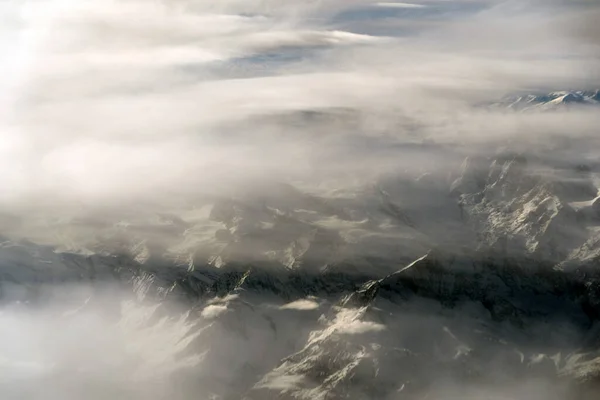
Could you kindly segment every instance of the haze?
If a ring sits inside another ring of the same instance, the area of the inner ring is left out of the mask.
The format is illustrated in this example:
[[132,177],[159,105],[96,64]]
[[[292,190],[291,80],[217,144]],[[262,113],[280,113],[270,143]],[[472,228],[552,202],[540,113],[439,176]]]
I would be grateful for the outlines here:
[[[311,181],[340,169],[350,176],[378,173],[384,168],[402,169],[401,161],[379,153],[374,138],[392,143],[429,139],[462,143],[492,141],[512,135],[515,126],[524,126],[531,138],[549,126],[573,136],[589,135],[597,122],[597,115],[572,116],[551,122],[530,117],[483,114],[472,106],[515,92],[548,88],[585,88],[597,83],[597,36],[593,29],[597,7],[590,2],[478,1],[428,1],[414,4],[361,1],[324,1],[295,5],[282,1],[15,1],[2,3],[1,79],[2,95],[2,197],[5,202],[21,204],[32,196],[53,200],[122,201],[138,196],[156,198],[166,191],[206,191],[255,179]],[[294,128],[276,116],[331,109],[347,111],[332,122],[313,121],[311,128]],[[367,168],[353,169],[355,159],[368,159]],[[407,135],[409,125],[420,127],[417,137]],[[340,149],[355,146],[350,160]]]
[[[299,398],[326,399],[330,384],[374,354],[378,380],[394,388],[392,399],[405,393],[396,376],[395,341],[411,343],[436,362],[440,351],[429,344],[440,339],[446,360],[457,360],[471,351],[457,337],[480,344],[492,372],[504,373],[505,338],[531,353],[573,350],[580,339],[579,309],[551,335],[548,319],[531,322],[533,334],[490,322],[500,339],[489,345],[475,333],[492,314],[481,302],[451,312],[434,301],[419,299],[397,308],[393,294],[353,308],[376,287],[393,292],[395,272],[411,262],[428,264],[436,249],[475,247],[480,221],[492,238],[525,236],[523,249],[543,249],[547,225],[539,229],[528,220],[553,220],[567,201],[544,191],[525,198],[521,220],[508,213],[522,201],[498,200],[501,217],[486,225],[496,203],[473,203],[473,225],[463,222],[463,200],[446,195],[466,181],[478,158],[508,150],[535,154],[546,163],[538,171],[578,184],[588,178],[572,178],[572,166],[597,165],[600,118],[598,108],[568,108],[547,112],[516,112],[496,105],[507,96],[563,90],[597,90],[600,86],[600,3],[580,0],[420,0],[401,2],[358,0],[17,0],[0,2],[0,277],[0,293],[9,304],[0,308],[0,391],[21,399],[233,399],[242,392],[259,399],[270,390],[304,393]],[[430,399],[501,397],[567,399],[562,382],[524,379],[513,387],[464,386],[450,377],[434,384]],[[569,213],[556,229],[563,245],[560,263],[588,245],[588,226],[572,225]],[[580,192],[565,184],[570,208],[593,210],[598,184],[589,179]],[[571,275],[556,282],[551,268],[540,291],[555,284],[579,288]],[[243,267],[253,262],[267,264],[258,279]],[[299,287],[288,288],[267,274],[280,274]],[[320,378],[340,366],[313,389],[305,376]],[[406,213],[388,198],[404,196]],[[284,274],[300,271],[296,282]],[[449,268],[465,267],[453,258]],[[552,297],[567,313],[572,309]]]

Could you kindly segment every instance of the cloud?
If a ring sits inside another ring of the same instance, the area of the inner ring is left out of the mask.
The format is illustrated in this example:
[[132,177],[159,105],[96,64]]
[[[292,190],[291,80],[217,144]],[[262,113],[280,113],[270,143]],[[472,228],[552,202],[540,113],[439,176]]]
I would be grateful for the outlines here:
[[316,301],[303,299],[305,300],[298,300],[284,305],[280,307],[280,309],[285,310],[299,310],[303,311],[314,310],[319,308],[319,304]]
[[[549,128],[541,118],[487,113],[473,106],[515,91],[588,87],[596,83],[598,59],[591,46],[594,25],[586,23],[597,8],[569,6],[560,16],[553,11],[566,6],[556,3],[495,1],[479,2],[435,1],[391,4],[395,7],[432,9],[428,17],[390,13],[380,23],[402,27],[403,34],[379,36],[357,32],[365,19],[338,21],[344,13],[389,3],[366,1],[321,1],[293,5],[283,1],[164,2],[132,1],[77,2],[53,0],[42,4],[32,1],[12,2],[3,27],[0,53],[3,71],[0,122],[2,136],[0,175],[5,183],[1,197],[7,207],[44,196],[49,202],[69,199],[99,204],[150,197],[160,203],[165,193],[197,191],[239,186],[243,181],[296,179],[319,186],[319,182],[343,170],[367,181],[379,173],[403,170],[415,157],[384,154],[374,142],[388,141],[388,147],[412,139],[406,132],[419,128],[418,138],[471,146],[515,136],[514,127],[527,126],[529,137],[536,137]],[[579,114],[580,122],[557,120],[552,128],[583,137],[598,119],[591,114]],[[289,124],[288,116],[314,110],[324,113],[344,109],[352,119],[334,113],[331,119]]]
[[358,335],[373,332],[380,332],[385,330],[387,326],[374,322],[361,320],[365,313],[365,309],[342,309],[336,316],[330,327],[321,334],[326,334],[334,332],[336,333],[348,335]]
[[390,8],[423,8],[427,7],[427,5],[421,4],[408,3],[396,2],[380,2],[375,4],[377,7]]
[[208,319],[213,319],[227,312],[228,311],[227,306],[223,305],[208,305],[202,310],[201,315],[203,318]]
[[345,325],[337,327],[336,331],[341,334],[354,335],[362,334],[370,332],[378,332],[384,330],[386,326],[372,322],[360,321],[354,321]]
[[[123,213],[188,209],[199,220],[206,197],[273,190],[266,182],[291,182],[307,192],[353,199],[384,175],[397,177],[417,171],[447,176],[459,155],[487,153],[506,145],[527,149],[558,149],[563,157],[578,161],[595,152],[600,115],[597,111],[572,111],[541,115],[491,110],[481,106],[510,93],[599,87],[598,6],[591,2],[474,0],[418,1],[410,3],[345,0],[302,1],[276,0],[179,0],[162,2],[141,0],[22,0],[0,3],[0,210],[31,220],[32,228],[23,235],[37,235],[49,229],[48,241],[65,246],[63,233],[55,234],[53,224],[64,216],[91,215],[109,225]],[[195,360],[180,360],[177,354],[194,338],[185,319],[167,322],[152,329],[134,325],[147,315],[135,308],[124,313],[129,324],[118,328],[75,312],[70,336],[64,336],[64,324],[0,316],[8,330],[0,332],[0,359],[0,370],[24,375],[45,373],[49,365],[35,357],[65,356],[60,361],[69,367],[94,365],[93,361],[124,358],[141,377],[165,374]],[[359,335],[386,331],[386,325],[361,319],[364,315],[353,310],[339,313],[322,334]],[[201,317],[215,319],[232,309],[228,298],[202,308]],[[280,306],[285,310],[316,310],[318,302],[306,298]],[[220,346],[239,358],[248,342],[225,342]],[[305,383],[296,375],[273,382],[281,390]],[[372,236],[366,223],[356,223],[347,235]],[[427,143],[442,147],[448,152],[417,151],[413,145]],[[98,372],[122,383],[120,373],[109,367]],[[27,347],[16,359],[5,355],[23,344]],[[337,219],[317,221],[326,227],[339,226]],[[568,151],[559,140],[580,141]],[[109,205],[117,217],[95,211]],[[263,338],[263,331],[249,324],[248,331]],[[272,345],[271,335],[264,338],[265,348]],[[201,233],[213,237],[212,226]],[[87,344],[73,339],[90,336]],[[27,295],[17,288],[14,296]],[[276,333],[283,342],[290,337]]]
[[13,305],[4,307],[0,313],[0,322],[4,327],[0,333],[0,389],[10,397],[77,399],[84,395],[91,399],[102,399],[109,393],[121,395],[134,399],[147,399],[162,398],[170,392],[171,378],[174,374],[199,365],[201,358],[187,347],[199,334],[189,322],[186,314],[181,315],[174,311],[167,318],[156,318],[157,304],[143,306],[130,300],[130,296],[119,292],[112,295],[109,300],[95,293],[92,304],[86,304],[76,313],[64,313],[65,308],[78,306],[75,293],[79,288],[57,287],[57,293],[61,293],[62,301],[51,297],[38,307]]

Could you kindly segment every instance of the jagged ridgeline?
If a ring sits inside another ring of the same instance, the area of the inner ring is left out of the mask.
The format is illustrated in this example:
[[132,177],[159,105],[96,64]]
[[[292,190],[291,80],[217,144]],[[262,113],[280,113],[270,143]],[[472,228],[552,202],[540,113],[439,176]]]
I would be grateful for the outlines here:
[[600,0],[0,0],[0,400],[600,400],[600,160]]
[[[171,213],[156,214],[145,209],[95,216],[101,224],[84,219],[56,222],[53,228],[74,239],[62,248],[9,238],[0,246],[0,292],[4,303],[33,308],[52,301],[65,286],[86,288],[71,300],[81,307],[59,316],[65,323],[106,301],[107,287],[120,288],[108,313],[122,322],[131,320],[131,304],[148,308],[139,326],[158,332],[166,326],[185,326],[174,344],[159,335],[173,351],[178,368],[164,372],[164,390],[173,398],[189,399],[198,393],[212,399],[348,399],[499,398],[596,399],[600,377],[600,355],[597,336],[600,317],[600,273],[598,268],[600,212],[596,179],[598,165],[593,162],[562,162],[551,153],[529,154],[507,150],[470,156],[451,150],[457,168],[446,173],[390,174],[368,184],[329,194],[312,194],[290,183],[266,184],[257,190],[244,190],[229,196],[206,196]],[[446,151],[433,144],[421,144],[429,150]],[[94,234],[76,227],[94,225]]]

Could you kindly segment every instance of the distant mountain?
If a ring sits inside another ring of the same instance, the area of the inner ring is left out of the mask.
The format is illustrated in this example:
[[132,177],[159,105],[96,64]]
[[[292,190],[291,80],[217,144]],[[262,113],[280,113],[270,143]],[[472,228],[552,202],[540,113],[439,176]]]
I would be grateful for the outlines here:
[[600,89],[593,91],[561,91],[544,94],[530,94],[519,96],[512,96],[505,99],[500,102],[494,104],[495,107],[499,107],[506,108],[518,111],[550,111],[563,108],[569,108],[585,106],[600,106]]

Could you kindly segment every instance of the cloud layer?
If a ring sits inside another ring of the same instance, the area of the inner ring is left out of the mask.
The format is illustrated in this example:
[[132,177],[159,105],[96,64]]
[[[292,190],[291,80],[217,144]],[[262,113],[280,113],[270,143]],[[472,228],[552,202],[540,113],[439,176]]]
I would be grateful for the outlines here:
[[[101,203],[140,196],[157,198],[167,191],[211,190],[255,179],[319,179],[335,171],[362,174],[351,169],[357,157],[369,161],[369,176],[390,168],[402,169],[373,145],[373,137],[393,143],[416,140],[408,134],[418,128],[417,140],[430,139],[467,145],[518,136],[545,134],[548,127],[577,136],[586,136],[598,117],[584,114],[548,123],[537,117],[484,114],[473,105],[519,91],[588,87],[597,84],[597,37],[591,16],[599,10],[594,5],[503,1],[425,1],[406,3],[331,0],[293,5],[284,1],[83,1],[54,0],[49,2],[23,1],[3,5],[4,19],[0,51],[3,71],[0,125],[2,132],[2,197],[6,203],[23,203],[27,198],[74,199]],[[303,120],[309,110],[328,113],[332,110],[348,110],[324,119]],[[352,160],[343,155],[352,146]]]

